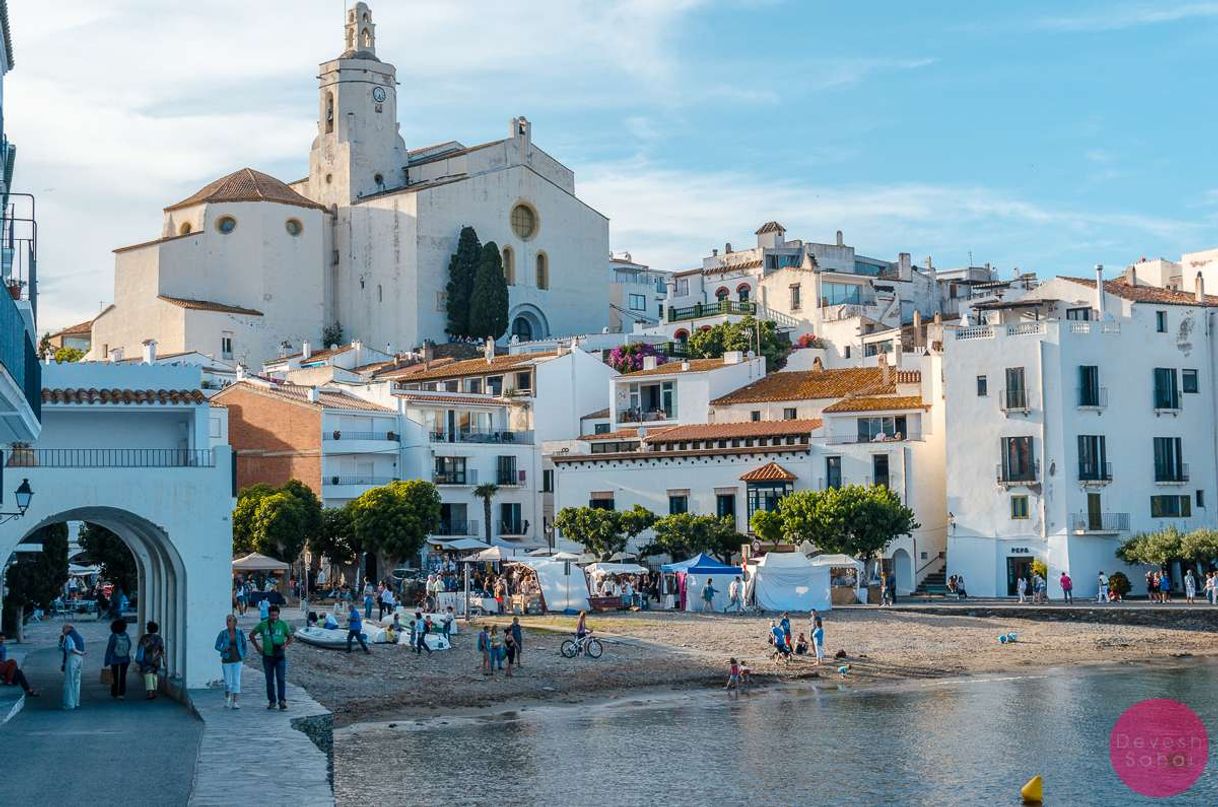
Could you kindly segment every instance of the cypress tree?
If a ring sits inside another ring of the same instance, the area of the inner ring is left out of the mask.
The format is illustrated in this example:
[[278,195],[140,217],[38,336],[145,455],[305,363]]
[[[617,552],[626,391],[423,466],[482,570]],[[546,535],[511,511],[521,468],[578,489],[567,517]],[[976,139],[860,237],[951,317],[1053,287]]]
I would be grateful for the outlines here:
[[474,228],[465,225],[460,232],[457,250],[450,258],[447,292],[447,332],[454,336],[478,336],[471,331],[469,319],[470,305],[475,279],[481,258],[481,247]]
[[482,247],[481,258],[475,278],[469,309],[469,335],[479,338],[491,337],[498,339],[506,332],[508,325],[509,296],[506,280],[503,273],[502,258],[497,244],[492,241]]

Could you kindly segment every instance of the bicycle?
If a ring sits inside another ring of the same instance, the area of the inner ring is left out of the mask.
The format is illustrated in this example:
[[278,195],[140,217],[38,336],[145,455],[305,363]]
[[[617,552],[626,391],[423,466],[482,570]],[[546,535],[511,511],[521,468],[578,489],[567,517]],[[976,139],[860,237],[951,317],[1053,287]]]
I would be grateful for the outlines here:
[[583,654],[595,659],[600,658],[603,652],[603,646],[601,642],[589,634],[585,634],[584,636],[566,640],[561,644],[560,653],[567,658],[574,658],[578,655]]

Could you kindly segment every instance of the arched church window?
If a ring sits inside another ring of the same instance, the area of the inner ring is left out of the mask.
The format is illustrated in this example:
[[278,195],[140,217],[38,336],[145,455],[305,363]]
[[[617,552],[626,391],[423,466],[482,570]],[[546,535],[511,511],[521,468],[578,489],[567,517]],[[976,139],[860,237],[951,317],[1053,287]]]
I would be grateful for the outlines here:
[[511,211],[510,217],[512,230],[518,237],[524,240],[528,240],[536,234],[538,222],[535,210],[527,204],[517,204]]
[[303,224],[297,219],[293,218],[287,220],[285,223],[285,227],[290,236],[299,236],[303,230]]
[[179,229],[179,234],[182,235],[190,234],[192,231],[192,226],[190,222],[183,222]]
[[231,216],[222,216],[217,220],[216,227],[219,232],[223,234],[229,234],[235,230],[237,223],[235,219]]
[[538,289],[549,289],[548,258],[546,253],[542,252],[537,255],[536,262],[536,285]]
[[372,41],[371,34],[369,30],[365,28],[361,34],[361,45],[366,48],[370,46]]
[[503,270],[506,283],[510,286],[515,284],[514,252],[510,246],[503,248],[502,254]]
[[326,100],[326,107],[325,118],[326,132],[331,134],[334,130],[334,98],[333,93],[327,93]]

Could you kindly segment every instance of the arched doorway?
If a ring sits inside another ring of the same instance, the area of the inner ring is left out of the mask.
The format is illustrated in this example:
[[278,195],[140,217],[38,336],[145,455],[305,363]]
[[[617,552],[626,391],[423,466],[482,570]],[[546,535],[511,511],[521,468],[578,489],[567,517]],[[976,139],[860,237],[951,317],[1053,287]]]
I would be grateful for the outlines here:
[[517,316],[513,322],[511,330],[511,335],[521,341],[530,341],[534,338],[532,325],[526,317],[522,316]]
[[530,304],[524,304],[516,307],[511,311],[509,336],[519,341],[528,341],[544,339],[549,336],[548,321],[540,309]]
[[897,589],[902,592],[912,591],[914,587],[912,558],[904,548],[900,548],[892,553],[893,568],[896,578]]

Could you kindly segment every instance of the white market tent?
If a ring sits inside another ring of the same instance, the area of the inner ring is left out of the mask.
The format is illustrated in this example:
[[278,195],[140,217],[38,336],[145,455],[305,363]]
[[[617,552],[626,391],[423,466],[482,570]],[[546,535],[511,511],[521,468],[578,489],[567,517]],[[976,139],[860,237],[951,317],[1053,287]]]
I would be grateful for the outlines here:
[[831,606],[831,590],[830,567],[825,565],[816,566],[800,552],[781,553],[769,552],[750,565],[752,576],[750,585],[756,604],[766,611],[790,611],[829,610]]
[[464,559],[465,562],[498,562],[515,558],[517,550],[500,546],[496,546],[486,549]]
[[290,564],[275,559],[258,553],[251,553],[232,562],[232,570],[237,571],[268,571],[283,572],[290,569]]
[[712,583],[714,591],[711,603],[712,610],[722,610],[727,607],[730,585],[735,578],[742,575],[741,567],[724,564],[702,552],[695,557],[682,561],[662,565],[660,571],[676,575],[680,585],[684,590],[684,611],[701,611],[704,605],[703,591],[708,581]]
[[514,559],[507,562],[531,568],[535,573],[542,593],[547,612],[576,612],[588,609],[587,586],[583,571],[573,563],[552,560],[548,558],[535,558],[530,557]]
[[457,552],[464,551],[485,550],[490,548],[490,545],[478,540],[470,538],[459,538],[441,542],[437,541],[435,545],[440,547],[444,551],[452,551]]
[[637,564],[629,563],[600,562],[593,563],[585,567],[585,571],[589,574],[594,575],[629,575],[644,574],[648,572],[647,568]]

